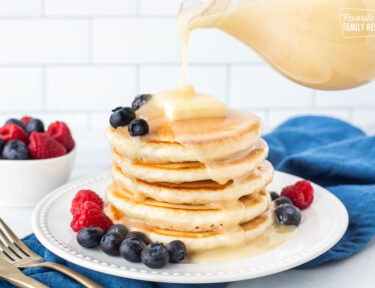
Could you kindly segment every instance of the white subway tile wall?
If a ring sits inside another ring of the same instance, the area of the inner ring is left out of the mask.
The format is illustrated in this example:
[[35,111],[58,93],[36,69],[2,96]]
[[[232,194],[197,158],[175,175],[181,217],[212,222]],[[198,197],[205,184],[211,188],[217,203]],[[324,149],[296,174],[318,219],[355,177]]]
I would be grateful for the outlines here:
[[70,19],[69,21],[60,19],[45,19],[31,18],[29,19],[23,18],[21,19],[0,19],[0,36],[2,40],[0,47],[0,64],[16,65],[41,64],[89,63],[89,24],[88,20],[78,19]]
[[[189,68],[190,82],[193,83],[196,90],[208,94],[213,95],[226,102],[227,82],[227,68],[225,65],[209,66],[202,66],[204,65],[197,66],[191,65]],[[169,89],[173,89],[180,82],[182,73],[181,66],[177,65],[160,67],[159,65],[155,66],[142,66],[140,69],[139,80],[140,78],[140,91],[147,93]]]
[[[31,114],[50,122],[56,119],[67,121],[74,133],[82,135],[82,131],[98,131],[106,128],[111,108],[121,105],[129,105],[133,97],[140,93],[150,93],[175,87],[179,84],[181,72],[181,52],[176,30],[176,14],[180,5],[179,0],[0,0],[0,93],[2,101],[0,108],[0,122],[10,117]],[[244,45],[221,32],[214,30],[193,31],[191,38],[189,80],[200,91],[215,95],[233,107],[248,109],[258,113],[268,131],[292,116],[313,114],[333,116],[349,121],[369,131],[375,131],[375,82],[354,89],[342,91],[319,91],[300,86],[281,76],[266,64],[259,56]]]
[[107,110],[109,111],[118,105],[124,103],[130,103],[137,92],[136,85],[136,68],[132,67],[106,67],[85,66],[72,68],[70,67],[55,67],[46,69],[46,92],[47,110],[72,111],[100,111]]
[[1,99],[3,100],[0,106],[0,113],[12,111],[16,112],[22,110],[38,111],[43,110],[44,106],[43,91],[43,72],[42,68],[35,67],[27,68],[10,67],[8,68],[0,68],[0,91]]
[[44,0],[1,0],[0,3],[0,16],[6,16],[4,17],[11,16],[40,16],[42,8],[42,1]]
[[133,16],[137,14],[137,0],[44,0],[44,14],[53,16],[57,15],[64,16],[100,16],[107,15],[111,16],[120,15],[124,15]]

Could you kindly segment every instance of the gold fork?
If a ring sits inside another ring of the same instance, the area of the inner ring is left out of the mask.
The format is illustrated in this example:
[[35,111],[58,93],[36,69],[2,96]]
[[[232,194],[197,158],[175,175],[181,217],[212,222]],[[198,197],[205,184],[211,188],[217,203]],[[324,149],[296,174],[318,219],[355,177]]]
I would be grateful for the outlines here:
[[[14,233],[5,223],[0,217],[0,256],[3,259],[19,268],[44,267],[50,268],[60,272],[72,278],[83,285],[88,288],[104,288],[100,285],[86,277],[76,272],[65,266],[56,263],[50,262],[41,262],[45,260],[40,256],[29,249]],[[2,237],[3,241],[1,241]]]

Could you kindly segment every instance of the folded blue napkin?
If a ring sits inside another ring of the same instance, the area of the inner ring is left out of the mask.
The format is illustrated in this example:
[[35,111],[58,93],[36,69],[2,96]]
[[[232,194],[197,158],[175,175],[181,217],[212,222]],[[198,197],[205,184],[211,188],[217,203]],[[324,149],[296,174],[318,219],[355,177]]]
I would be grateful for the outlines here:
[[349,214],[349,226],[343,238],[331,249],[322,255],[299,267],[300,269],[312,267],[331,260],[340,259],[353,255],[367,244],[375,234],[375,136],[368,136],[361,130],[345,122],[334,118],[310,116],[292,118],[264,137],[270,148],[269,159],[277,170],[293,174],[314,182],[326,188],[340,199],[344,204]]
[[[291,119],[280,126],[273,132],[264,137],[270,147],[269,159],[277,170],[284,171],[307,179],[324,186],[339,198],[345,204],[350,216],[349,227],[343,238],[332,249],[315,259],[297,268],[308,268],[325,262],[350,256],[366,245],[375,234],[375,136],[366,136],[364,132],[342,121],[333,118],[309,116]],[[48,261],[57,262],[74,269],[106,287],[125,288],[141,288],[198,287],[225,287],[226,283],[206,285],[182,285],[146,282],[110,276],[83,268],[63,260],[44,248],[32,234],[24,239],[25,243]],[[57,272],[42,268],[24,269],[25,273],[53,288],[62,287],[67,288],[82,287],[74,281]],[[8,288],[13,286],[0,279],[0,287]]]

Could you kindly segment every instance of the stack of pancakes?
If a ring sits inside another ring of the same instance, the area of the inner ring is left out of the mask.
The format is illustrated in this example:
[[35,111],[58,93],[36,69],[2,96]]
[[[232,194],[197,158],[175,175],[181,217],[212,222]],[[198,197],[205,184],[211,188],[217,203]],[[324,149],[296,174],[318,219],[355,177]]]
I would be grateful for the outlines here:
[[114,161],[111,169],[113,183],[106,191],[107,200],[106,213],[116,223],[124,224],[132,230],[143,231],[151,240],[166,243],[178,239],[184,242],[189,252],[240,244],[254,239],[262,234],[272,225],[271,200],[266,187],[272,180],[273,166],[265,160],[268,154],[268,146],[261,138],[262,125],[258,117],[248,112],[229,110],[225,118],[189,119],[170,122],[159,118],[147,120],[150,128],[149,134],[141,137],[131,137],[126,127],[107,129],[107,137],[111,145]]

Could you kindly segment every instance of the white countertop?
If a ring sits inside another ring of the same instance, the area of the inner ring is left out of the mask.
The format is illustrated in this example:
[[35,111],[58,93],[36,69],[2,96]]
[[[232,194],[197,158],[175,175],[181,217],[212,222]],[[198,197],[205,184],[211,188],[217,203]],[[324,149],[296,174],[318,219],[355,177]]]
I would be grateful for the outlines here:
[[[346,259],[325,264],[311,269],[303,270],[292,270],[261,278],[234,283],[230,285],[230,288],[242,288],[246,287],[257,288],[318,288],[350,288],[354,287],[363,288],[367,288],[374,287],[375,273],[375,237],[364,249],[355,255]],[[79,142],[76,165],[73,171],[71,179],[74,179],[108,169],[111,162],[111,158],[108,147],[102,139],[103,135],[96,137],[84,135],[80,135],[82,140]],[[19,236],[22,237],[32,233],[31,224],[31,218],[32,208],[6,208],[0,207],[0,215]]]

